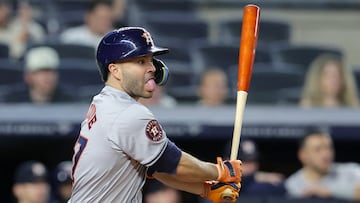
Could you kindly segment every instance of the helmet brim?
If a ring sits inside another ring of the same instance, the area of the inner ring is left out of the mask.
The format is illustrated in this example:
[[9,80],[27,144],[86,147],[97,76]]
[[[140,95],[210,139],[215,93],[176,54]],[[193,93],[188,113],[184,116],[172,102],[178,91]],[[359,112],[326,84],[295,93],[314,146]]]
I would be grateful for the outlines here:
[[169,52],[170,50],[167,48],[152,46],[151,50],[150,48],[150,53],[153,53],[154,56],[159,55],[165,54]]

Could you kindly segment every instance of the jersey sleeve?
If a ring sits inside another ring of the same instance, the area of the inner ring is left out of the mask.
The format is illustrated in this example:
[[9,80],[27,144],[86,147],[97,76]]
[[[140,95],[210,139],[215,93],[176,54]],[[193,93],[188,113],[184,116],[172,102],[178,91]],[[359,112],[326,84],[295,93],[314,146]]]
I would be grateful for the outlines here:
[[164,131],[159,123],[154,117],[152,113],[145,107],[139,104],[133,104],[121,113],[114,121],[108,135],[109,140],[113,149],[124,152],[133,159],[148,167],[154,164],[160,157],[166,148],[168,140]]

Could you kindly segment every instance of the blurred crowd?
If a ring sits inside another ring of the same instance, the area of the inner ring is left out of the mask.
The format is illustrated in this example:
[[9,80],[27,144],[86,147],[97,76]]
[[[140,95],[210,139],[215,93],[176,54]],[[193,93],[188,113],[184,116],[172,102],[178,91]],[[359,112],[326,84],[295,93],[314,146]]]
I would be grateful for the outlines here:
[[[51,41],[48,25],[41,25],[42,20],[37,20],[36,15],[32,6],[29,1],[25,0],[14,1],[8,0],[0,0],[0,42],[8,46],[9,50],[9,57],[15,59],[22,59],[30,44],[45,43]],[[85,5],[83,17],[78,19],[79,22],[77,26],[67,26],[61,30],[60,29],[56,40],[58,40],[63,43],[80,44],[96,47],[102,36],[114,28],[113,25],[120,25],[124,14],[125,4],[125,0],[116,0],[112,1],[100,0],[95,1],[90,1]],[[46,17],[43,12],[41,17],[44,18]],[[42,12],[46,11],[38,11]]]
[[[62,9],[62,4],[54,4],[57,8],[57,23],[59,28],[55,32],[53,23],[48,20],[44,23],[44,18],[53,16],[32,6],[31,1],[22,0],[16,1],[0,0],[0,69],[1,75],[7,75],[0,83],[0,102],[20,102],[33,103],[88,102],[94,94],[100,90],[102,85],[100,77],[96,77],[97,71],[94,55],[98,43],[102,36],[109,31],[127,25],[133,26],[133,21],[128,22],[129,2],[122,0],[91,0],[82,2],[82,9],[71,11]],[[303,107],[357,107],[359,103],[357,82],[353,70],[344,63],[344,55],[340,50],[325,49],[315,52],[318,47],[309,48],[303,51],[313,52],[312,56],[304,59],[287,56],[290,50],[297,50],[296,46],[290,45],[284,49],[282,43],[289,34],[280,39],[270,39],[272,35],[267,35],[260,33],[259,44],[250,91],[253,91],[248,100],[249,104],[298,104]],[[190,36],[174,36],[159,34],[153,21],[157,18],[152,16],[147,24],[138,24],[149,28],[150,32],[154,33],[155,40],[160,42],[162,46],[169,46],[172,51],[164,60],[171,69],[170,84],[166,87],[159,87],[153,99],[140,101],[147,105],[171,108],[179,104],[193,104],[211,107],[235,103],[236,68],[229,69],[229,65],[237,63],[236,59],[230,61],[226,58],[238,53],[238,48],[232,47],[225,43],[218,45],[212,45],[207,43],[192,43],[196,38],[186,39]],[[176,47],[179,40],[183,43],[198,44],[195,53],[189,54],[189,46]],[[272,58],[284,58],[274,63],[269,55],[276,52],[286,52]],[[263,23],[262,32],[267,31],[267,25]],[[197,22],[195,15],[188,22]],[[167,12],[158,12],[159,18]],[[164,24],[161,20],[156,21],[159,26]],[[164,32],[168,32],[170,28],[164,27]],[[301,65],[300,71],[293,67]],[[187,14],[177,12],[175,16]],[[192,57],[183,56],[184,52]],[[139,5],[147,3],[139,1]],[[268,47],[278,47],[272,50]],[[84,79],[80,80],[81,75]]]
[[17,168],[14,175],[14,183],[12,189],[15,202],[22,203],[67,203],[67,202],[71,195],[72,187],[72,182],[71,175],[72,165],[71,161],[64,161],[59,163],[56,168],[52,171],[48,171],[47,167],[41,162],[34,160],[30,160],[20,164]]
[[[318,107],[334,108],[335,107],[348,107],[355,108],[359,106],[358,92],[354,77],[351,72],[342,64],[342,59],[335,55],[327,54],[323,54],[318,57],[312,62],[306,75],[302,93],[299,101],[299,105],[305,108]],[[3,96],[3,102],[16,103],[28,103],[41,104],[50,103],[77,102],[75,95],[68,91],[62,90],[58,80],[59,77],[58,70],[60,62],[59,54],[53,48],[45,46],[40,46],[29,49],[24,58],[23,81],[26,86],[15,87],[11,92]],[[214,107],[233,103],[230,97],[229,84],[228,77],[222,69],[214,67],[208,69],[201,74],[197,89],[198,100],[195,105]],[[166,93],[165,87],[157,87],[153,97],[150,99],[142,99],[139,101],[148,106],[157,106],[165,108],[174,108],[178,103],[175,98]]]

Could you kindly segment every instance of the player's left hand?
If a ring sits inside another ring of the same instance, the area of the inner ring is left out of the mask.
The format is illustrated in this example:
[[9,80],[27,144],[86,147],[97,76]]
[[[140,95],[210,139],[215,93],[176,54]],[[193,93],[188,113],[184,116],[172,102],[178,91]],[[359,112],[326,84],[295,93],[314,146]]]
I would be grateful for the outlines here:
[[223,161],[221,157],[217,157],[217,165],[216,165],[218,170],[219,176],[217,180],[217,181],[225,183],[230,183],[234,182],[236,183],[241,181],[242,173],[242,167],[241,169],[242,162],[239,160],[227,160]]
[[236,201],[239,196],[241,185],[240,183],[223,183],[215,181],[208,181],[204,183],[203,190],[201,197],[208,199],[214,203],[227,202],[236,202]]

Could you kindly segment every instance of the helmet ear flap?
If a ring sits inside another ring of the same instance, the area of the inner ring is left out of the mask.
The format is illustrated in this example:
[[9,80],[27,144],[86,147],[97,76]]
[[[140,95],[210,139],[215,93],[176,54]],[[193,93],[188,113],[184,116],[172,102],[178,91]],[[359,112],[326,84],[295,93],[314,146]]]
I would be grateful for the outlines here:
[[155,82],[160,86],[164,86],[167,82],[169,75],[169,70],[165,64],[160,60],[155,58],[153,58],[153,64],[156,70],[155,73]]

